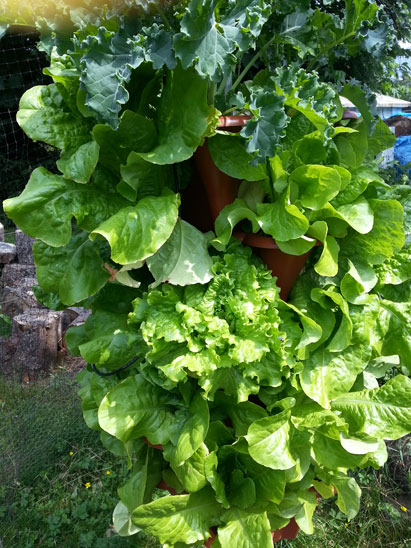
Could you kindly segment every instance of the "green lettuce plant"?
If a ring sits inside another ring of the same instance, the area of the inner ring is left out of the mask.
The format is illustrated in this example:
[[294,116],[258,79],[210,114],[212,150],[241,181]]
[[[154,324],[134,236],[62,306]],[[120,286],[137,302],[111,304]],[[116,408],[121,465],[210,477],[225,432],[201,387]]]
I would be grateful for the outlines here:
[[[358,512],[360,491],[349,471],[358,467],[381,466],[386,458],[384,439],[396,439],[411,430],[409,365],[410,359],[409,229],[403,218],[410,197],[403,188],[392,191],[378,175],[374,156],[392,143],[392,134],[374,119],[359,85],[346,85],[337,90],[310,71],[317,61],[345,48],[352,53],[366,35],[365,21],[377,17],[375,2],[347,0],[343,20],[300,2],[230,1],[218,2],[194,0],[178,3],[121,2],[103,9],[86,4],[80,8],[64,7],[43,32],[41,47],[50,53],[50,85],[34,87],[22,96],[17,120],[28,136],[62,151],[54,172],[36,168],[21,196],[4,201],[4,210],[20,228],[37,240],[33,248],[39,284],[37,299],[58,310],[75,304],[93,311],[84,325],[70,330],[66,338],[72,352],[82,356],[89,365],[79,376],[84,417],[89,427],[101,431],[102,444],[130,463],[130,478],[119,489],[120,501],[113,515],[118,534],[130,535],[144,528],[167,546],[181,548],[205,542],[213,528],[218,534],[213,546],[271,547],[271,533],[294,518],[304,533],[311,533],[317,493],[324,497],[335,496],[338,507],[351,518]],[[205,234],[179,216],[183,189],[191,180],[190,159],[206,137],[215,165],[242,181],[237,199],[220,213],[214,232]],[[279,299],[279,290],[269,271],[230,235],[235,227],[246,232],[262,232],[275,238],[283,252],[298,255],[312,249],[311,260],[286,303]],[[250,116],[239,136],[218,130],[219,115],[233,112]],[[343,121],[339,93],[355,102],[363,117],[348,124]],[[178,494],[151,502],[152,492],[163,479]],[[311,33],[322,24],[326,34]]]
[[[304,533],[313,533],[312,518],[317,502],[314,490],[327,498],[337,494],[336,505],[351,519],[359,509],[360,489],[348,471],[358,467],[381,466],[387,457],[384,439],[396,439],[410,430],[410,378],[399,373],[383,385],[377,381],[409,360],[409,303],[396,303],[371,292],[363,302],[355,305],[343,298],[337,279],[319,277],[312,268],[296,283],[291,304],[282,301],[270,272],[239,243],[233,243],[225,252],[214,256],[211,282],[179,288],[166,283],[144,291],[112,285],[90,302],[93,313],[85,325],[71,330],[67,339],[72,351],[93,360],[100,356],[100,365],[110,371],[110,357],[123,350],[119,340],[128,340],[140,358],[132,368],[115,379],[99,377],[87,369],[80,376],[84,416],[90,427],[101,430],[104,446],[127,456],[133,466],[128,480],[119,490],[120,501],[113,515],[118,534],[127,535],[142,529],[158,537],[166,546],[193,546],[208,539],[211,527],[217,531],[216,544],[225,547],[242,542],[250,546],[272,546],[270,531],[285,526],[293,516]],[[179,494],[151,502],[151,491],[163,480]],[[390,260],[382,264],[389,271]],[[116,330],[107,326],[112,320]],[[391,336],[398,341],[394,348]]]

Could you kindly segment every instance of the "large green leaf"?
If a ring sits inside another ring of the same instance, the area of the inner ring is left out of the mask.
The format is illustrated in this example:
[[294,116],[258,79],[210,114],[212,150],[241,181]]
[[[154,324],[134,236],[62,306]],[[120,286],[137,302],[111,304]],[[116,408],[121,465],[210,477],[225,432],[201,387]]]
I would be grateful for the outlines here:
[[65,151],[73,151],[90,140],[91,122],[79,114],[75,114],[64,102],[54,83],[48,86],[36,86],[25,92],[21,98],[17,115],[17,121],[25,133],[32,139],[36,141],[41,141]]
[[174,467],[179,467],[196,452],[203,442],[207,433],[209,424],[209,411],[207,402],[202,397],[200,392],[197,392],[190,404],[186,419],[182,425],[178,438],[174,446],[170,447],[167,453],[167,458]]
[[233,399],[228,397],[220,392],[217,392],[215,399],[216,403],[222,407],[222,412],[226,413],[232,421],[236,436],[245,436],[251,424],[258,420],[267,416],[267,412],[261,407],[249,401],[245,401],[238,404]]
[[120,383],[106,395],[99,407],[98,417],[101,428],[124,442],[144,436],[153,444],[163,444],[169,440],[174,418],[173,408],[174,398],[169,394],[145,381],[140,375],[129,377]]
[[245,201],[237,198],[233,203],[226,206],[220,213],[215,222],[216,239],[212,240],[212,244],[219,250],[223,250],[230,240],[234,228],[241,220],[248,219],[252,224],[253,232],[257,232],[259,229],[258,219],[256,214],[248,207]]
[[116,506],[113,512],[113,517],[112,515],[114,529],[119,536],[130,536],[138,533],[141,529],[133,524],[131,520],[131,515],[127,507],[120,500]]
[[146,445],[141,451],[135,463],[131,476],[126,483],[118,488],[118,494],[121,499],[114,512],[113,517],[114,526],[117,533],[121,536],[129,536],[141,530],[132,523],[131,517],[133,510],[142,504],[151,501],[154,488],[158,485],[162,477],[161,472],[163,462],[160,452]]
[[314,435],[312,450],[312,457],[319,466],[329,470],[346,469],[354,469],[365,464],[369,457],[365,454],[351,454],[344,449],[339,441],[330,438],[317,431]]
[[175,285],[188,285],[198,283],[203,284],[209,282],[213,275],[211,270],[212,264],[212,259],[207,250],[207,239],[204,234],[188,223],[182,220],[178,220],[170,237],[156,253],[147,259],[147,264],[156,281],[155,286],[166,281]]
[[88,427],[94,430],[101,431],[101,429],[98,423],[98,407],[106,393],[115,385],[116,381],[112,378],[99,376],[85,368],[75,377],[80,387],[78,394],[81,399],[81,406],[84,419]]
[[257,204],[257,210],[259,217],[258,221],[262,229],[265,233],[270,235],[275,239],[283,241],[298,238],[306,232],[309,226],[308,220],[298,207],[289,203],[289,196],[290,192],[289,187],[279,198],[275,203]]
[[338,171],[332,168],[320,165],[308,165],[299,167],[292,172],[290,176],[291,181],[298,185],[299,189],[299,199],[304,207],[314,210],[318,210],[324,207],[326,203],[338,194],[341,184],[341,179]]
[[333,335],[326,348],[331,352],[339,352],[348,347],[351,342],[352,330],[352,321],[350,317],[349,307],[347,303],[340,293],[331,289],[324,290],[326,289],[313,288],[311,295],[312,299],[321,304],[324,308],[329,306],[330,301],[338,306],[342,313],[342,316],[340,324],[337,330]]
[[165,87],[162,94],[158,112],[158,122],[159,145],[150,152],[140,154],[143,159],[156,164],[171,164],[183,161],[191,157],[200,144],[203,137],[206,133],[209,122],[214,113],[207,104],[207,96],[208,82],[204,80],[193,70],[184,70],[179,66],[173,71],[168,73]]
[[400,358],[401,364],[409,370],[411,370],[411,306],[410,302],[396,303],[385,300],[381,302],[377,324],[379,329],[380,338],[383,338],[381,352],[386,355],[394,353],[398,354]]
[[82,72],[81,81],[86,93],[86,105],[96,113],[99,119],[108,123],[113,127],[118,126],[118,114],[123,106],[129,100],[129,94],[125,86],[131,77],[131,71],[139,66],[144,60],[144,50],[132,40],[128,40],[124,32],[115,33],[101,26],[96,36],[88,36],[86,41],[81,45],[87,51],[81,59]]
[[214,163],[220,170],[232,177],[239,179],[244,179],[248,181],[258,181],[266,178],[267,174],[265,168],[260,164],[255,167],[250,164],[254,157],[247,152],[245,147],[246,143],[243,138],[235,134],[231,135],[218,134],[208,139],[208,147]]
[[411,379],[402,375],[398,375],[385,384],[378,388],[344,394],[334,399],[331,403],[331,408],[336,411],[350,424],[350,434],[364,433],[374,438],[397,439],[411,431]]
[[160,498],[155,501],[137,508],[132,515],[132,520],[134,524],[150,534],[156,536],[161,543],[172,543],[183,542],[189,544],[207,539],[210,535],[209,530],[211,526],[215,525],[219,522],[220,506],[216,501],[214,493],[211,488],[207,487],[197,493]]
[[296,463],[290,451],[290,412],[283,412],[278,415],[268,417],[255,421],[249,428],[246,438],[248,443],[250,456],[258,463],[276,470],[285,470],[293,467]]
[[63,174],[66,179],[72,180],[78,183],[87,184],[97,164],[99,157],[99,146],[95,141],[91,141],[82,145],[72,154],[68,153],[64,155],[56,162],[59,169]]
[[[207,466],[208,452],[207,446],[203,443],[192,456],[188,459],[180,467],[173,467],[173,470],[181,484],[183,485],[184,489],[191,493],[196,492],[204,488],[207,484],[207,476],[208,470]],[[165,452],[167,453],[168,446],[165,446]]]
[[352,233],[344,240],[344,249],[340,251],[348,256],[355,265],[357,257],[361,261],[365,260],[370,264],[379,264],[399,250],[403,247],[405,239],[403,227],[403,210],[400,203],[394,200],[381,200],[371,199],[369,203],[374,213],[374,221],[372,230],[365,234],[360,234]]
[[66,246],[56,248],[39,241],[34,244],[33,249],[37,278],[40,285],[45,291],[57,293],[63,303],[69,306],[81,301],[94,294],[104,286],[110,276],[100,255],[99,243],[89,241],[87,233],[82,232],[74,235]]
[[309,229],[308,234],[312,237],[323,243],[323,249],[320,258],[314,267],[317,273],[322,276],[335,276],[338,272],[338,264],[339,246],[335,238],[327,235],[328,229],[327,223],[323,221],[316,221]]
[[172,70],[176,67],[177,63],[172,43],[173,36],[172,33],[165,30],[155,23],[151,23],[150,26],[144,29],[147,34],[147,41],[145,45],[145,60],[153,62],[153,68],[156,70],[162,68],[165,64],[168,69]]
[[220,526],[218,530],[218,538],[222,548],[256,548],[272,548],[272,538],[270,528],[270,524],[266,513],[257,513],[247,512],[237,508],[233,508],[223,515],[224,526]]
[[9,217],[29,236],[38,238],[52,246],[62,246],[68,244],[71,238],[72,230],[72,216],[76,217],[79,226],[88,231],[92,229],[109,217],[125,204],[123,198],[115,194],[105,194],[100,187],[93,185],[81,185],[49,172],[41,167],[33,171],[25,189],[20,196],[6,200],[3,206]]
[[216,500],[224,506],[224,508],[229,508],[229,503],[227,499],[224,482],[222,478],[217,469],[218,465],[218,461],[217,452],[213,450],[207,457],[205,464],[205,471],[207,480],[212,487],[215,492]]
[[[375,96],[373,99],[371,106],[367,96],[363,89],[359,85],[352,83],[345,85],[340,93],[344,97],[348,99],[357,107],[360,112],[369,132],[372,130],[375,125],[376,103]],[[364,0],[349,0],[348,4],[352,13],[355,9],[356,5],[365,4]],[[358,17],[355,18],[359,21]]]
[[123,365],[136,356],[140,349],[135,346],[138,340],[138,334],[128,328],[126,315],[104,311],[97,311],[92,314],[87,321],[86,326],[86,340],[82,340],[79,345],[79,353],[87,362],[101,365],[110,370],[116,369]]
[[366,293],[367,293],[377,284],[377,277],[373,269],[369,265],[358,262],[355,266],[348,258],[348,263],[349,269],[341,280],[340,289],[343,296],[351,303],[356,303],[359,298]]
[[230,70],[233,64],[233,58],[231,53],[235,48],[235,42],[227,39],[216,24],[214,12],[215,3],[211,0],[193,0],[187,8],[181,23],[181,32],[174,37],[174,48],[176,55],[180,60],[184,69],[190,68],[196,60],[196,69],[201,77],[211,77],[213,81],[218,81],[220,76]]
[[234,51],[238,48],[242,51],[247,51],[253,45],[270,13],[270,4],[260,0],[243,0],[233,3],[225,4],[221,7],[211,0],[194,0],[187,6],[180,25],[181,32],[175,35],[174,44],[174,49],[184,68],[194,65],[198,73],[204,78],[209,77],[212,81],[219,82],[223,75],[229,74],[235,62]]
[[288,122],[288,118],[284,111],[284,98],[279,96],[273,89],[271,81],[268,85],[256,85],[252,87],[250,101],[244,106],[251,111],[254,117],[246,123],[240,134],[247,139],[246,149],[251,154],[257,153],[256,156],[259,163],[264,163],[267,157],[273,157],[276,153],[278,144],[281,136]]
[[312,399],[320,404],[323,408],[330,408],[332,400],[337,397],[348,392],[353,385],[358,375],[365,366],[363,354],[368,354],[360,347],[358,348],[352,347],[339,354],[331,353],[322,347],[313,352],[310,356],[304,363],[304,368],[300,375],[301,385],[305,393]]
[[127,164],[120,167],[122,181],[118,184],[117,188],[120,193],[131,201],[149,196],[156,196],[160,195],[162,190],[169,179],[169,167],[157,165],[146,161],[135,152],[131,152],[127,159]]
[[229,491],[229,498],[230,506],[234,506],[245,510],[256,503],[256,490],[254,481],[249,477],[244,475],[242,471],[238,469],[234,469],[230,475],[230,479],[228,487]]
[[337,491],[337,499],[336,503],[339,508],[349,519],[353,519],[357,514],[360,508],[360,504],[361,490],[354,478],[350,477],[340,477],[332,476],[331,480]]
[[330,204],[326,204],[322,210],[317,213],[322,218],[335,218],[344,221],[355,230],[361,234],[367,234],[372,230],[374,222],[374,212],[369,202],[361,196],[351,203],[341,206],[336,209]]
[[297,524],[304,533],[310,535],[314,533],[314,528],[312,520],[313,515],[315,510],[317,506],[317,500],[316,493],[308,491],[298,491],[298,497],[302,505],[301,509],[295,514],[295,519]]
[[119,264],[135,263],[137,261],[143,260],[152,255],[164,244],[171,235],[177,220],[179,200],[179,196],[169,191],[158,197],[145,197],[134,206],[123,208],[93,231],[91,235],[92,240],[99,234],[106,238],[110,245],[112,259]]
[[282,470],[274,470],[261,465],[254,461],[249,455],[239,454],[237,458],[243,465],[247,471],[247,474],[253,479],[255,486],[257,500],[261,501],[265,500],[275,503],[280,503],[284,495],[286,482],[286,473]]
[[130,513],[140,505],[151,501],[153,491],[160,481],[162,476],[161,471],[164,464],[161,454],[158,450],[147,445],[145,445],[139,453],[133,468],[131,475],[124,484],[118,488],[118,494],[121,500],[128,509]]
[[332,124],[333,120],[337,120],[339,116],[338,105],[335,99],[336,95],[335,91],[329,84],[319,81],[318,75],[314,73],[308,73],[297,64],[290,67],[277,69],[275,77],[273,78],[275,87],[278,94],[284,97],[285,104],[300,112],[322,133],[328,136],[334,131]]

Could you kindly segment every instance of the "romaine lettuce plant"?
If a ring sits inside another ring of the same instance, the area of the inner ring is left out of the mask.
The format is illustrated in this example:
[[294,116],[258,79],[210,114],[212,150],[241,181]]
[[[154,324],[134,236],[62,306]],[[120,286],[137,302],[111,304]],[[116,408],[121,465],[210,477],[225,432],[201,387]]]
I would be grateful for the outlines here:
[[[304,533],[311,533],[317,494],[336,497],[337,506],[351,519],[359,509],[360,490],[349,471],[359,467],[383,465],[387,455],[383,439],[395,439],[411,431],[411,382],[407,375],[411,363],[409,229],[404,220],[410,189],[391,190],[378,175],[374,156],[391,144],[392,134],[373,118],[359,85],[346,85],[338,92],[354,101],[362,114],[361,120],[345,123],[337,90],[309,70],[317,59],[344,45],[350,50],[366,33],[363,22],[376,16],[377,4],[364,0],[346,0],[346,18],[337,22],[319,9],[302,13],[301,2],[230,1],[195,0],[177,3],[121,2],[109,9],[65,10],[72,22],[57,17],[41,44],[51,54],[47,73],[54,83],[29,90],[21,98],[18,122],[28,136],[62,151],[54,174],[40,167],[33,172],[23,194],[4,203],[4,209],[20,228],[37,239],[34,248],[40,300],[58,310],[74,304],[93,310],[85,325],[70,330],[66,338],[72,353],[83,356],[89,365],[79,376],[84,417],[89,427],[101,431],[102,444],[129,462],[130,478],[119,490],[120,501],[113,515],[118,534],[130,535],[144,528],[168,547],[183,548],[205,542],[215,529],[214,548],[264,548],[272,545],[271,533],[294,518]],[[206,137],[215,165],[242,181],[237,199],[220,213],[213,233],[203,233],[180,217],[181,189],[191,182],[190,159]],[[261,261],[232,237],[233,229],[272,235],[284,252],[297,255],[312,249],[310,261],[286,303],[281,300],[275,279]],[[217,129],[220,113],[245,113],[250,117],[238,136]],[[151,502],[153,490],[163,480],[178,494]],[[332,39],[329,45],[311,32],[322,18]],[[298,54],[304,67],[286,62]]]

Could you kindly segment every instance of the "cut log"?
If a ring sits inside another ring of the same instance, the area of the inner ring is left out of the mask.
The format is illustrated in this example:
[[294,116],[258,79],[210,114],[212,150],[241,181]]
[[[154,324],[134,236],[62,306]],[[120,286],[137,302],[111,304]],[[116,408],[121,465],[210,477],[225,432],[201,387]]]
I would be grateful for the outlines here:
[[29,310],[13,318],[12,323],[12,338],[17,341],[16,350],[13,357],[13,364],[15,368],[20,368],[21,372],[26,374],[29,380],[33,380],[49,372],[50,367],[56,362],[59,337],[61,331],[62,313],[38,308]]
[[27,235],[21,230],[17,229],[15,233],[16,237],[16,245],[17,259],[20,264],[29,265],[34,264],[32,248],[35,240]]
[[11,373],[11,368],[10,368],[15,351],[16,347],[16,342],[13,338],[5,337],[0,337],[0,371],[3,375],[7,375]]
[[1,287],[3,288],[7,286],[10,287],[17,287],[21,286],[26,278],[35,278],[36,274],[36,269],[34,265],[8,264],[4,266],[1,278]]
[[0,242],[0,263],[3,264],[9,264],[15,259],[16,255],[16,246],[13,244],[2,242]]
[[33,286],[37,285],[37,282],[35,278],[24,278],[18,287],[14,287],[4,286],[2,292],[2,298],[1,309],[2,313],[12,317],[23,313],[27,310],[33,308],[46,308],[38,303],[33,290]]

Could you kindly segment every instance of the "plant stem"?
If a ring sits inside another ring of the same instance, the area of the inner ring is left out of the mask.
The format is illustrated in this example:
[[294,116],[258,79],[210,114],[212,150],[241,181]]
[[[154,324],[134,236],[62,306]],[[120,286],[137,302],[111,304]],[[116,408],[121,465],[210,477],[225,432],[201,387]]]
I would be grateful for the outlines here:
[[169,31],[171,31],[173,30],[171,25],[168,20],[163,10],[157,2],[156,4],[156,8],[164,24]]
[[240,113],[245,109],[240,109],[237,107],[231,107],[222,113],[223,116],[228,115],[232,112],[234,111],[238,111]]
[[272,177],[272,172],[270,163],[268,157],[266,160],[266,168],[269,182],[270,196],[271,202],[274,203],[275,201],[275,192],[274,185]]
[[207,101],[209,106],[213,106],[214,105],[214,101],[216,90],[216,83],[211,81],[208,87],[207,97]]
[[247,73],[252,67],[258,59],[268,48],[275,40],[276,36],[274,35],[253,57],[249,62],[244,69],[240,74],[232,86],[230,90],[234,92],[235,90],[241,82]]
[[223,94],[225,88],[228,80],[230,77],[232,73],[230,72],[228,72],[224,77],[220,84],[217,91],[217,95],[219,95]]
[[323,55],[333,48],[337,45],[349,38],[355,35],[355,32],[352,32],[348,34],[337,40],[336,40],[330,44],[327,48],[321,51],[310,63],[307,67],[307,71],[311,71],[313,67]]

